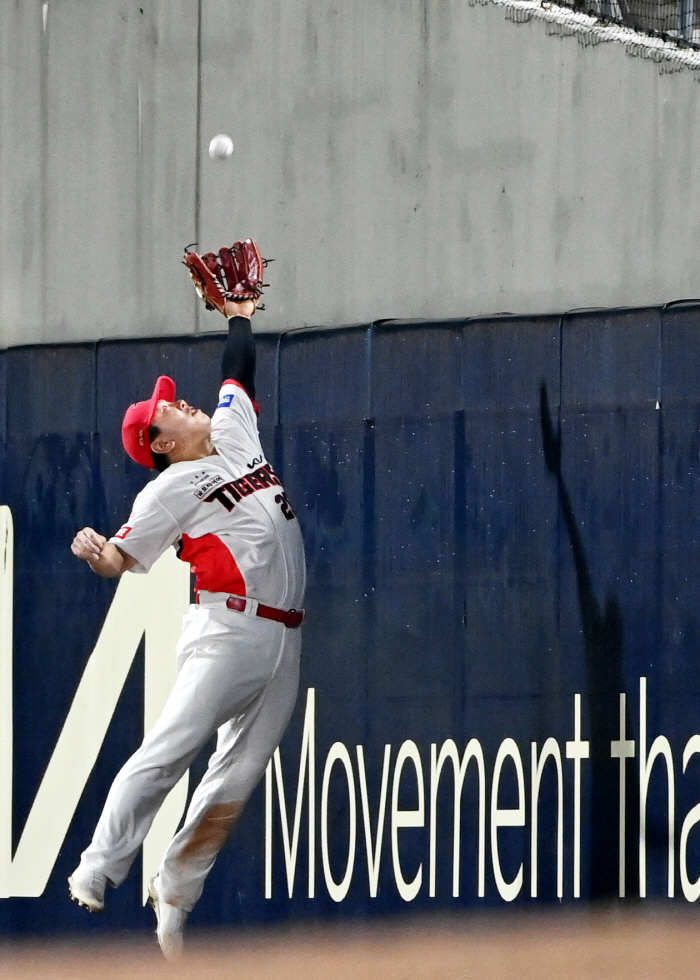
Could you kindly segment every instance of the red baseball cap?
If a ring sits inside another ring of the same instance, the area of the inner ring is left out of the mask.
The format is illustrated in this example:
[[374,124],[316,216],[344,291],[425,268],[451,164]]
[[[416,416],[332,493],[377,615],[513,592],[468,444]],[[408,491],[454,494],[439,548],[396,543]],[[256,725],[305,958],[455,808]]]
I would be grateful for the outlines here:
[[132,459],[141,465],[151,469],[156,468],[150,446],[149,427],[154,416],[157,404],[160,400],[175,401],[176,384],[169,376],[160,376],[157,380],[153,393],[150,400],[132,404],[127,410],[124,417],[122,428],[122,437],[124,448]]

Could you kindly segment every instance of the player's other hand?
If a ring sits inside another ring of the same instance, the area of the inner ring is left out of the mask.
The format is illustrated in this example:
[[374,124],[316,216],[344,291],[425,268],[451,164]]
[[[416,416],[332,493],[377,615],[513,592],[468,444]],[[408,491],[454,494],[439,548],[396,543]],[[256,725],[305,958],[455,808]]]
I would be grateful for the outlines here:
[[224,304],[224,315],[228,318],[235,316],[244,316],[250,318],[254,314],[258,304],[259,298],[254,299],[244,300],[240,301],[226,300]]
[[90,527],[86,527],[79,531],[75,537],[71,545],[71,551],[79,558],[87,561],[92,559],[99,558],[106,543],[107,539]]

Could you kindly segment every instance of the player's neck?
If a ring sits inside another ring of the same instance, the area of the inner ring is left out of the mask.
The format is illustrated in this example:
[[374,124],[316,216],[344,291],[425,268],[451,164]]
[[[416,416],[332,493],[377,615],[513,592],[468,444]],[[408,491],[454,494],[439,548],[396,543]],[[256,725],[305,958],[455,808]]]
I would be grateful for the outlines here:
[[196,461],[217,454],[217,450],[208,436],[205,440],[179,449],[176,447],[169,455],[170,463],[173,464],[177,462],[188,461]]

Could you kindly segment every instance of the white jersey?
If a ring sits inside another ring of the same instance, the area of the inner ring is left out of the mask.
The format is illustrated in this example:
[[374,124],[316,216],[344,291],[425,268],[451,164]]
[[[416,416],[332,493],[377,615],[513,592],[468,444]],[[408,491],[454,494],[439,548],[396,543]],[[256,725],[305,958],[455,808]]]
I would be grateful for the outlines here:
[[159,556],[171,545],[176,546],[179,559],[190,563],[196,576],[196,592],[223,593],[254,598],[265,604],[285,609],[302,607],[305,585],[305,561],[299,524],[277,476],[265,458],[259,438],[255,409],[250,398],[239,382],[228,380],[221,387],[218,406],[212,418],[212,441],[218,453],[203,459],[173,463],[137,495],[129,521],[109,540],[138,562],[131,571],[147,572]]

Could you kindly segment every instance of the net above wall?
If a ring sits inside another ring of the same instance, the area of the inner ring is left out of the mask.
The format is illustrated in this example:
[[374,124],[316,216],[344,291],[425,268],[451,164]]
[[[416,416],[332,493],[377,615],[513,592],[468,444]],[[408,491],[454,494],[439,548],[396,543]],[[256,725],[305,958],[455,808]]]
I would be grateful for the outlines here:
[[700,0],[675,0],[671,3],[658,0],[555,0],[468,0],[472,4],[492,4],[505,8],[507,18],[517,23],[525,23],[535,19],[546,21],[548,33],[577,36],[582,45],[593,45],[607,40],[623,44],[629,54],[654,60],[659,63],[662,72],[672,72],[687,68],[700,70]]
[[609,21],[627,26],[642,32],[665,36],[672,40],[700,49],[700,4],[695,0],[557,0],[560,5]]

